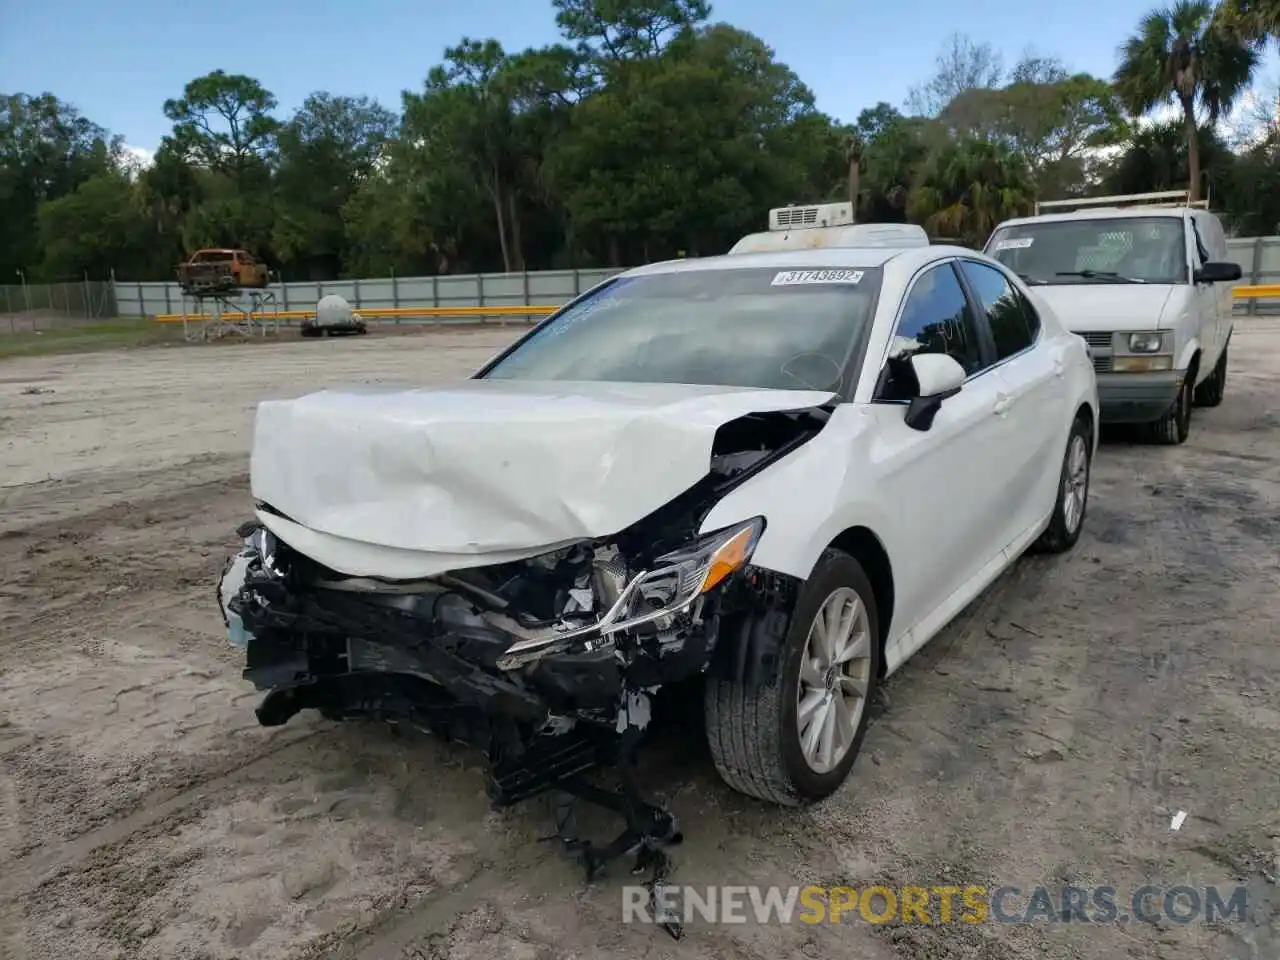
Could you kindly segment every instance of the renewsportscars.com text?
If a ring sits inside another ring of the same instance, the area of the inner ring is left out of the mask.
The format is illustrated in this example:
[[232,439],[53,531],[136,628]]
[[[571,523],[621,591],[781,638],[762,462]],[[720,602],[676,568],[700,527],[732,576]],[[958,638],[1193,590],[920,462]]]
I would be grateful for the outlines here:
[[1249,911],[1245,887],[1141,886],[1124,895],[1113,886],[1050,888],[1042,885],[1024,889],[1014,886],[934,886],[802,887],[720,886],[698,887],[672,885],[658,888],[652,896],[646,886],[623,887],[623,921],[631,923],[684,922],[783,924],[866,923],[969,924],[994,923],[1176,923],[1244,921]]

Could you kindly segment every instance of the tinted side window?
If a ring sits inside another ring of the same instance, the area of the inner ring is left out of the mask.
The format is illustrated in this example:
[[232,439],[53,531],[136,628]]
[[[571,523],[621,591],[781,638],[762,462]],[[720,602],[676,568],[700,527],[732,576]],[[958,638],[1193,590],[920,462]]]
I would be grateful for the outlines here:
[[889,360],[879,396],[885,399],[908,399],[913,395],[914,377],[905,361],[919,353],[946,353],[958,361],[968,374],[977,373],[984,365],[976,325],[963,290],[950,264],[944,264],[933,268],[918,277],[909,294],[889,350]]
[[1035,338],[1022,299],[1001,272],[989,266],[971,261],[962,261],[962,269],[984,309],[995,345],[998,359],[1003,359],[1029,347]]

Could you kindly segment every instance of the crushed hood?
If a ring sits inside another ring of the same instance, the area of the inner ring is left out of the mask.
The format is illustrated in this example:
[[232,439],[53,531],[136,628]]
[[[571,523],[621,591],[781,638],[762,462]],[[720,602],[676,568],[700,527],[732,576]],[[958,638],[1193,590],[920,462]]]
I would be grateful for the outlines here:
[[1161,329],[1161,318],[1176,287],[1169,284],[1130,284],[1105,283],[1091,283],[1048,285],[1035,285],[1030,288],[1033,294],[1046,302],[1070,332],[1133,331]]
[[[749,414],[810,408],[833,401],[835,393],[668,384],[470,380],[440,388],[327,390],[291,400],[261,402],[257,410],[251,459],[252,496],[293,521],[271,524],[286,542],[340,572],[361,576],[429,576],[445,570],[525,556],[569,542],[615,534],[674,498],[708,473],[714,437],[719,426]],[[395,554],[397,573],[379,569],[380,559]],[[415,553],[414,563],[405,564],[405,550]]]

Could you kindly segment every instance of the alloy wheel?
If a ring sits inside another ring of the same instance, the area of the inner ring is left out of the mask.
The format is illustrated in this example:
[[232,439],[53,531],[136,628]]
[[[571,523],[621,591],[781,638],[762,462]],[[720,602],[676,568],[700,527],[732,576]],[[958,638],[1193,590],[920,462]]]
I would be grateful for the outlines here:
[[1089,476],[1089,460],[1086,442],[1084,437],[1077,434],[1072,436],[1067,455],[1067,474],[1063,489],[1063,517],[1067,531],[1073,534],[1082,521],[1087,497]]
[[850,587],[841,587],[830,594],[820,607],[810,627],[801,664],[797,696],[797,725],[801,748],[806,764],[816,773],[827,773],[839,765],[851,748],[865,709],[870,681],[872,638],[867,610],[857,592]]

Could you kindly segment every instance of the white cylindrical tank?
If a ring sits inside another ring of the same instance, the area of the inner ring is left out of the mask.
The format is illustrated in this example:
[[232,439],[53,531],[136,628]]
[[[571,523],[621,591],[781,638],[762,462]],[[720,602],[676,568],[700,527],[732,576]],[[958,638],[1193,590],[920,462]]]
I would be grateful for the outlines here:
[[334,294],[328,294],[318,301],[316,312],[316,323],[319,328],[351,326],[353,320],[353,311],[349,303],[341,296]]

